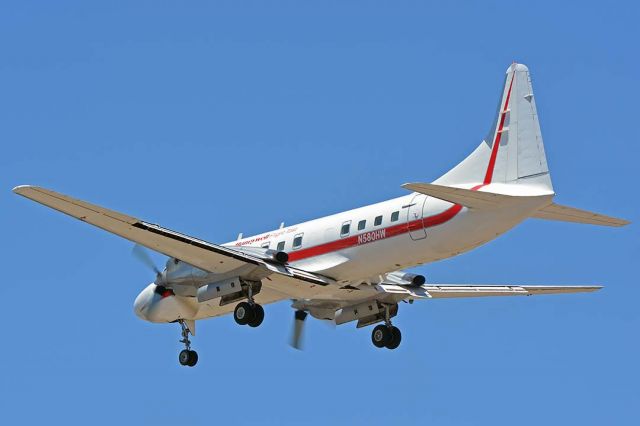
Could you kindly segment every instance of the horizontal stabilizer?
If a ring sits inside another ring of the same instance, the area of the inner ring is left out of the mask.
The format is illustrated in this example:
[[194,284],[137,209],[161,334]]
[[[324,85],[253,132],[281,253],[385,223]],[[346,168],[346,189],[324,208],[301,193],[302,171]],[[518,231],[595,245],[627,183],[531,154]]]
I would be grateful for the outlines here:
[[507,195],[479,191],[425,183],[406,183],[401,186],[406,189],[433,197],[470,208],[493,208],[511,202],[515,197]]
[[550,220],[562,221],[597,225],[619,227],[624,226],[630,223],[629,221],[600,214],[567,206],[565,206],[554,203],[539,210],[532,215],[534,218]]

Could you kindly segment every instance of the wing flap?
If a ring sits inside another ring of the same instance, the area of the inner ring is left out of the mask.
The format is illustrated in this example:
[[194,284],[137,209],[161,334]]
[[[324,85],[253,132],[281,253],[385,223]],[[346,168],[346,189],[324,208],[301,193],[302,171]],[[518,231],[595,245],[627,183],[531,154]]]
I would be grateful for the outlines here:
[[533,213],[532,217],[540,219],[552,220],[579,223],[606,226],[620,227],[629,224],[630,222],[626,220],[608,216],[559,204],[553,203]]

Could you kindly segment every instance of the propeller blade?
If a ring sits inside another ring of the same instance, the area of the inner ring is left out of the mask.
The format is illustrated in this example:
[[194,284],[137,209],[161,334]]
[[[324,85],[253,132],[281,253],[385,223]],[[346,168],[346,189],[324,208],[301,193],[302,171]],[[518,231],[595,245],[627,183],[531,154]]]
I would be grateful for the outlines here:
[[296,310],[294,316],[294,320],[293,331],[290,345],[295,349],[300,350],[302,349],[302,338],[304,326],[304,322],[308,314],[304,311],[300,310]]
[[147,250],[142,246],[136,243],[132,249],[132,255],[149,268],[154,271],[157,276],[161,275],[161,272],[157,266],[156,266]]

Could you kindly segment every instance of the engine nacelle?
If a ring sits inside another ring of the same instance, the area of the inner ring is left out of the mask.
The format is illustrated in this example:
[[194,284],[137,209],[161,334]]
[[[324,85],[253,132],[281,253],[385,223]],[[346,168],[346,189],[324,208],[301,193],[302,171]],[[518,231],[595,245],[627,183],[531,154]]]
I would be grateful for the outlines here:
[[386,281],[390,283],[402,285],[409,285],[420,286],[426,283],[426,278],[422,275],[402,272],[398,271],[399,272],[393,272],[386,274]]
[[136,298],[134,304],[134,312],[141,319],[152,322],[172,322],[178,319],[187,319],[194,318],[198,310],[198,306],[195,298],[178,296],[170,289],[152,283],[143,290]]
[[288,262],[289,256],[286,252],[282,251],[278,251],[266,248],[247,246],[234,246],[233,249],[239,251],[255,256],[262,259],[284,264],[284,263]]
[[[385,320],[385,309],[376,300],[343,308],[335,313],[335,323],[338,325],[348,322],[358,320],[357,327],[359,328]],[[398,305],[394,304],[389,306],[389,318],[396,316],[398,311]]]
[[198,302],[202,302],[236,293],[242,292],[242,284],[239,277],[231,278],[208,284],[199,288],[197,292],[197,298]]
[[376,315],[381,311],[376,300],[356,305],[343,308],[337,311],[335,317],[335,323],[338,325],[348,322],[361,319],[367,317]]

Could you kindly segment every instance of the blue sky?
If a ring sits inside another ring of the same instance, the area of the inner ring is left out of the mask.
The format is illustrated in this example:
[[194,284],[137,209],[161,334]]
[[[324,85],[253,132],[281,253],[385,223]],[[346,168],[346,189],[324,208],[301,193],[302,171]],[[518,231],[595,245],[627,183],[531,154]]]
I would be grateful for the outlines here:
[[286,303],[266,307],[266,320],[258,330],[237,326],[230,317],[200,322],[194,344],[202,360],[193,370],[177,364],[179,326],[146,324],[133,315],[131,302],[154,275],[130,256],[130,243],[15,196],[9,189],[18,184],[39,184],[218,243],[258,232],[404,194],[400,183],[435,179],[469,153],[489,129],[505,69],[514,59],[530,67],[558,202],[639,221],[634,177],[639,153],[638,6],[632,2],[440,2],[168,2],[17,2],[0,4],[0,176],[4,270],[0,296],[5,332],[0,358],[0,424],[87,424],[295,424],[388,423],[454,425],[499,424],[636,424],[640,400],[638,278],[639,234],[635,224],[621,230],[530,220],[494,242],[457,258],[418,268],[430,282],[604,284],[607,288],[595,294],[554,297],[436,301],[402,306],[396,324],[403,330],[403,344],[396,352],[375,350],[368,331],[347,325],[333,329],[309,320],[304,353],[287,347],[293,311]]

